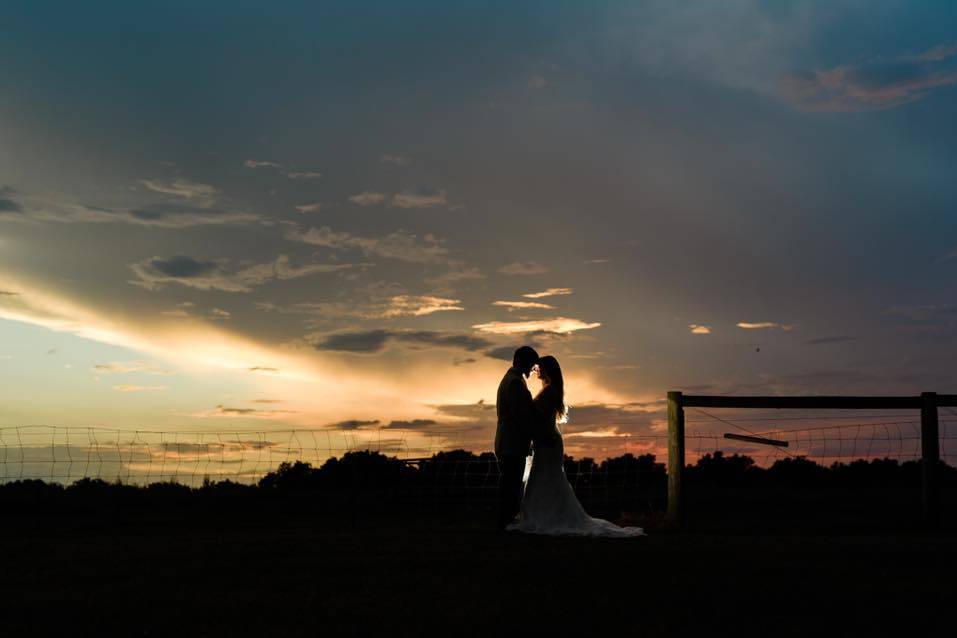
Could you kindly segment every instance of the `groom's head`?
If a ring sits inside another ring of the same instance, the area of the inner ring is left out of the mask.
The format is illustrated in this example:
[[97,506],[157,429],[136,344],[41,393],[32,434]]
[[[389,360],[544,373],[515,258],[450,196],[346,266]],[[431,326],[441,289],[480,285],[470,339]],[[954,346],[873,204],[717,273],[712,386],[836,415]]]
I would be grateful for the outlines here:
[[513,367],[520,371],[524,376],[528,376],[533,368],[538,363],[539,355],[535,350],[529,346],[522,346],[515,351],[513,358]]

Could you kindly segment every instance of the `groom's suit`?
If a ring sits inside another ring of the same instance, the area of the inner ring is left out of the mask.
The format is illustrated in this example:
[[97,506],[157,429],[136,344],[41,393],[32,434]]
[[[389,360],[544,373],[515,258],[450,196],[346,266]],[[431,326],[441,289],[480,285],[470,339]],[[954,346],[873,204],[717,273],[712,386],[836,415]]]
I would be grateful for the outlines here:
[[523,374],[516,367],[511,367],[504,376],[498,388],[496,403],[498,421],[495,439],[495,453],[498,460],[501,474],[499,489],[499,524],[502,528],[512,521],[520,508],[523,488],[522,483],[526,459],[529,453],[536,420],[534,405]]

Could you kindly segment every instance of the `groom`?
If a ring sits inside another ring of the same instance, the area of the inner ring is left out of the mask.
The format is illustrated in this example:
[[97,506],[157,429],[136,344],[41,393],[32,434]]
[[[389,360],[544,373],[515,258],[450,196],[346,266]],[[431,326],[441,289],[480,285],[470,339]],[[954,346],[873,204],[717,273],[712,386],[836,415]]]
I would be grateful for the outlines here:
[[505,374],[498,388],[496,403],[498,421],[495,439],[495,452],[500,470],[498,525],[502,530],[513,520],[520,510],[523,488],[522,482],[526,460],[530,450],[534,418],[534,408],[531,394],[525,381],[540,358],[537,352],[529,346],[523,346],[515,351],[512,366]]

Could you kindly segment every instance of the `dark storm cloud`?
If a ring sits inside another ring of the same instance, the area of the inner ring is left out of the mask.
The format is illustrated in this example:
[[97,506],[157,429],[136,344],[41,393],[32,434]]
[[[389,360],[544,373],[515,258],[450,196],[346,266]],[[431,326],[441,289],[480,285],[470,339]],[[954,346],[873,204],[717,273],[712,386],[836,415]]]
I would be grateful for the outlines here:
[[433,347],[456,348],[472,352],[492,345],[489,340],[471,335],[431,331],[408,331],[385,329],[344,332],[327,335],[314,344],[315,349],[319,350],[358,353],[377,353],[385,349],[390,342],[405,344],[414,347]]

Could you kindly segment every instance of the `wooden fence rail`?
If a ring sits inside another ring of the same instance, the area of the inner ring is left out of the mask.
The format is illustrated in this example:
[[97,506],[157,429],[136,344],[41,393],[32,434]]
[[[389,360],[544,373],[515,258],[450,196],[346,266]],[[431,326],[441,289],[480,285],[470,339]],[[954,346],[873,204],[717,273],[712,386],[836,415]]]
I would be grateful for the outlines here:
[[680,527],[685,515],[683,479],[685,464],[685,422],[684,409],[688,407],[755,409],[884,410],[912,410],[920,412],[921,430],[922,513],[925,524],[931,527],[936,526],[940,521],[939,464],[940,457],[938,407],[957,407],[957,394],[941,394],[926,392],[918,396],[877,397],[871,396],[736,396],[686,395],[679,391],[672,391],[667,393],[668,419],[668,497],[666,519],[672,527]]

